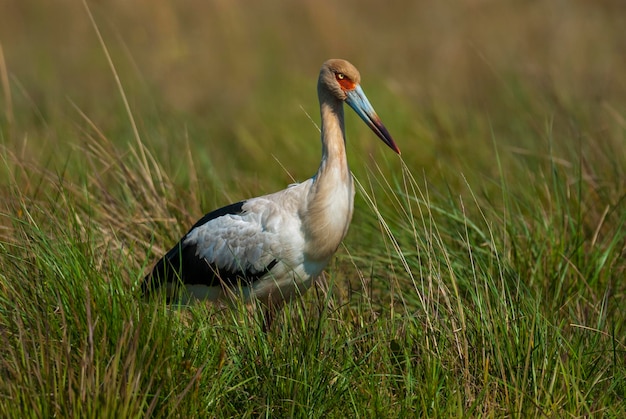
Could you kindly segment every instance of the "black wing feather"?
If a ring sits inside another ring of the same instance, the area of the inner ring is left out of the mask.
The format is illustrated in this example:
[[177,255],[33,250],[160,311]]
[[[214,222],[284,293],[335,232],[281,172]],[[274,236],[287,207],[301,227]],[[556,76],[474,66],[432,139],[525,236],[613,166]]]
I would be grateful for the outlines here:
[[[151,273],[147,275],[142,283],[142,291],[145,296],[151,291],[158,288],[166,283],[180,283],[192,285],[218,286],[222,284],[229,286],[237,286],[241,284],[251,284],[269,272],[276,264],[278,260],[273,260],[264,270],[246,272],[242,270],[232,271],[220,268],[203,258],[197,256],[196,245],[185,245],[182,239],[156,263]],[[231,214],[235,215],[243,212],[242,207],[246,201],[241,201],[210,212],[204,216],[191,228],[187,234],[196,228],[212,220],[225,215]]]

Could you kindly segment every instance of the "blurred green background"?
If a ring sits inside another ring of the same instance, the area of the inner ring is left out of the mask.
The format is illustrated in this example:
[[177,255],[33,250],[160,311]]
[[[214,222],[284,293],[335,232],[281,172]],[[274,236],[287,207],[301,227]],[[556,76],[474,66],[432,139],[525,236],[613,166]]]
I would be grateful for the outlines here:
[[[445,164],[453,170],[468,170],[458,156],[477,153],[472,170],[489,173],[494,137],[507,153],[545,153],[547,126],[556,138],[556,151],[564,154],[581,137],[600,149],[607,130],[623,130],[626,96],[626,10],[619,1],[408,1],[383,4],[378,1],[184,1],[89,1],[130,102],[143,139],[173,172],[181,169],[180,144],[191,141],[199,164],[215,165],[223,179],[239,178],[253,194],[261,191],[249,178],[258,175],[265,191],[281,186],[290,177],[284,174],[272,183],[270,172],[281,173],[281,167],[269,157],[274,155],[296,179],[302,180],[314,173],[319,156],[318,134],[308,115],[319,121],[315,85],[319,66],[329,57],[348,58],[361,70],[365,92],[397,141],[409,166],[428,171]],[[121,144],[133,137],[115,81],[81,0],[48,1],[0,1],[0,43],[3,53],[2,142],[33,158],[65,162],[73,140],[68,134],[85,125],[77,110],[83,112],[110,139]],[[353,171],[359,170],[354,158],[365,160],[371,155],[388,154],[351,114],[348,128]],[[527,135],[529,127],[538,133],[535,137]]]

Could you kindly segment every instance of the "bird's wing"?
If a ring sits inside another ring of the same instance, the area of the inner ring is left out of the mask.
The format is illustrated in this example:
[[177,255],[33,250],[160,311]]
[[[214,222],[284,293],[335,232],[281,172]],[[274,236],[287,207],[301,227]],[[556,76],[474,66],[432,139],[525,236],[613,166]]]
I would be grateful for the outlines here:
[[[278,233],[266,225],[268,207],[256,205],[251,209],[246,200],[211,212],[198,221],[176,246],[169,251],[156,265],[151,275],[151,279],[157,282],[150,286],[157,287],[166,282],[180,281],[185,284],[194,285],[218,286],[222,284],[231,285],[252,283],[269,272],[278,263]],[[144,281],[147,285],[150,281]]]

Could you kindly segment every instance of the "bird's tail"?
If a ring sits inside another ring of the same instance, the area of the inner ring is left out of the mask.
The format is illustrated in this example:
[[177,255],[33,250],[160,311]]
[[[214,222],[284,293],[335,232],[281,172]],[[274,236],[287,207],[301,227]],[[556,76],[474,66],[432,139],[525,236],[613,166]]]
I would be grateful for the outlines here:
[[154,292],[160,288],[167,280],[167,271],[169,271],[166,260],[166,255],[158,261],[150,273],[145,276],[141,284],[141,293],[143,297],[147,297]]
[[181,277],[179,257],[180,253],[180,245],[177,245],[165,254],[155,265],[151,272],[145,276],[141,284],[141,293],[143,297],[147,297],[168,284],[180,282],[180,277]]

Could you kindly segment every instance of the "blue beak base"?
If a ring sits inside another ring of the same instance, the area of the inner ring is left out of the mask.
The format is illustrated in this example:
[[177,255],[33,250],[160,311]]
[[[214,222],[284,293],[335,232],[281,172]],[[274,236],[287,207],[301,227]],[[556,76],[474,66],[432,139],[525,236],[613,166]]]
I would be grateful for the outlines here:
[[346,102],[380,139],[388,146],[398,154],[402,154],[401,153],[388,131],[376,113],[363,91],[361,87],[358,84],[354,89],[347,91],[347,95]]

